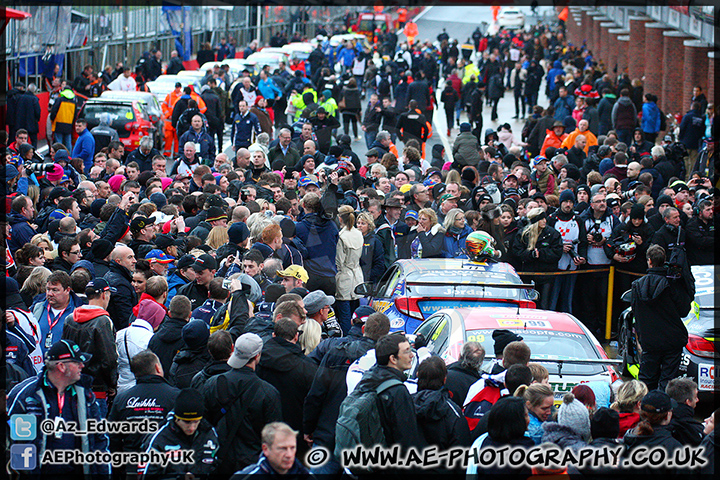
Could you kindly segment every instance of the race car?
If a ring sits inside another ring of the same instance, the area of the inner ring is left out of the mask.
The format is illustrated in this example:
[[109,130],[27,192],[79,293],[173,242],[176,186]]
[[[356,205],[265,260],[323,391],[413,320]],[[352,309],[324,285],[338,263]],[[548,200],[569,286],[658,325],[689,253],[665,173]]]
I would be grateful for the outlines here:
[[[688,331],[688,341],[683,350],[680,366],[680,374],[689,377],[698,384],[700,401],[711,401],[715,393],[720,390],[720,384],[714,376],[714,367],[720,357],[715,345],[720,332],[715,322],[716,306],[714,300],[714,281],[717,274],[713,265],[692,266],[691,271],[695,279],[696,292],[689,315],[682,319]],[[620,317],[620,329],[618,343],[618,355],[623,361],[621,374],[637,378],[642,356],[642,349],[634,327],[634,315],[631,307],[624,310]],[[630,301],[630,290],[623,294],[623,301]]]
[[406,333],[412,333],[424,319],[441,309],[477,306],[504,306],[511,304],[526,308],[535,308],[534,300],[539,297],[532,284],[524,284],[510,264],[497,262],[476,262],[460,259],[415,259],[413,260],[399,260],[393,263],[376,285],[366,282],[357,286],[354,293],[368,298],[368,304],[377,311],[385,314],[389,317],[392,331],[402,330]]
[[449,365],[459,358],[464,342],[473,341],[481,343],[486,352],[483,370],[489,372],[495,358],[492,334],[496,329],[506,329],[522,337],[531,349],[531,362],[540,363],[548,369],[550,385],[554,393],[556,406],[562,402],[562,397],[578,384],[592,382],[602,382],[610,384],[620,379],[614,367],[620,360],[609,359],[601,344],[581,322],[570,314],[524,308],[514,307],[491,307],[443,309],[432,315],[415,330],[414,338],[423,337],[426,348],[438,355]]

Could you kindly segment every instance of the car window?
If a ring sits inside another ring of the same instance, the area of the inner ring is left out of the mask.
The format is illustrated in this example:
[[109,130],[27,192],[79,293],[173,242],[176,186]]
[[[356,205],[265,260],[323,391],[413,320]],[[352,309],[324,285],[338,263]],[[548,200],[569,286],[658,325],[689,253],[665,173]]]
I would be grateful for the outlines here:
[[450,320],[448,315],[442,315],[442,319],[438,322],[436,327],[430,336],[429,341],[432,346],[431,350],[441,352],[446,348],[448,341],[450,330]]
[[429,339],[433,330],[439,321],[443,319],[444,315],[440,314],[432,317],[427,320],[421,324],[415,332],[415,335],[419,335],[422,334],[425,339]]
[[402,274],[402,270],[398,267],[396,268],[390,277],[382,295],[385,299],[391,297],[399,281]]
[[124,128],[124,125],[135,120],[135,115],[134,110],[131,105],[123,104],[100,104],[86,103],[84,110],[84,117],[88,122],[94,126],[99,124],[101,114],[106,113],[110,115],[111,122],[111,126],[116,129],[120,128]]
[[389,281],[395,272],[398,268],[397,266],[393,266],[385,272],[375,287],[375,296],[383,297],[382,296],[385,290]]

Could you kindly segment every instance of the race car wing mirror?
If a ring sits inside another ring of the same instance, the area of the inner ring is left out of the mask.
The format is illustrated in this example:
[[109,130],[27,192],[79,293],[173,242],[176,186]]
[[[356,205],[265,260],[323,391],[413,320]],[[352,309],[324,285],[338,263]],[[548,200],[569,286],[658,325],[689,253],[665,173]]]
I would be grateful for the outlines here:
[[528,291],[528,299],[534,301],[538,300],[539,298],[539,293],[537,290],[533,289],[529,290]]
[[624,302],[631,303],[632,299],[632,290],[626,290],[621,296],[621,300]]
[[374,287],[372,282],[365,282],[356,286],[354,292],[356,294],[364,297],[371,296],[373,292]]

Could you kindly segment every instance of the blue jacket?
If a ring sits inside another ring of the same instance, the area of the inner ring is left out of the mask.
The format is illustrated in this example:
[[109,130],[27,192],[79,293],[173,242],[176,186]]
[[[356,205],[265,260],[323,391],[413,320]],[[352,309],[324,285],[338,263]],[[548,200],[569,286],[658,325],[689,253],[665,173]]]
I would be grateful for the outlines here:
[[[254,464],[249,465],[243,469],[235,473],[229,480],[242,480],[252,475],[252,478],[261,478],[266,477],[268,478],[281,476],[272,467],[264,454],[260,454],[258,462]],[[305,466],[296,458],[294,463],[290,470],[286,473],[290,478],[297,479],[306,479],[315,478]]]
[[266,80],[260,80],[257,87],[263,97],[267,99],[274,99],[281,96],[282,92],[275,84],[272,79],[268,77]]
[[[38,321],[40,332],[40,347],[44,355],[46,351],[46,338],[50,330],[49,327],[55,320],[55,316],[48,324],[48,303],[44,295],[41,295],[39,299],[31,306],[31,310],[34,316]],[[79,297],[71,289],[70,294],[69,303],[66,309],[61,312],[59,321],[52,327],[52,343],[59,341],[62,337],[64,323],[67,318],[71,318],[75,309],[85,304],[85,301]]]
[[296,224],[296,237],[300,239],[307,248],[307,256],[305,259],[305,268],[311,278],[315,275],[322,277],[335,277],[337,270],[335,261],[337,244],[339,240],[339,231],[337,225],[331,219],[321,218],[318,214],[312,213],[304,216],[303,219]]
[[525,435],[533,440],[536,445],[540,444],[542,439],[543,431],[542,424],[544,423],[533,413],[528,411],[529,419],[529,423]]
[[342,63],[346,67],[352,67],[353,61],[356,56],[356,52],[351,48],[342,48],[337,55],[337,61]]
[[168,296],[165,306],[169,307],[170,302],[175,295],[177,294],[177,290],[181,287],[185,285],[189,282],[181,277],[178,270],[174,269],[169,273],[167,278],[168,286]]
[[566,117],[571,115],[575,105],[574,97],[569,94],[564,98],[560,97],[556,100],[554,105],[555,111],[554,118],[558,121],[563,122]]
[[661,113],[655,102],[645,102],[642,107],[642,116],[641,127],[643,132],[652,133],[656,133],[660,131],[661,119]]
[[95,151],[95,139],[87,128],[79,136],[73,148],[72,154],[72,158],[79,158],[83,159],[84,167],[85,171],[88,173],[93,165],[93,159]]
[[[54,418],[59,415],[57,390],[47,379],[45,367],[38,374],[27,379],[17,385],[10,391],[7,402],[8,415],[21,414],[35,415],[37,426],[45,419]],[[62,418],[67,422],[78,422],[78,430],[87,430],[87,419],[101,420],[100,409],[91,387],[93,377],[83,374],[80,381],[66,389],[65,403],[62,412]],[[106,434],[90,434],[79,436],[69,433],[62,435],[61,439],[41,434],[38,428],[38,434],[34,440],[22,440],[17,443],[30,443],[36,446],[38,459],[42,458],[45,450],[70,449],[77,449],[87,452],[95,451],[108,452],[109,439]],[[73,472],[73,468],[66,465],[46,465],[41,468],[40,461],[37,461],[37,468],[26,472],[30,478],[39,478],[41,474],[43,478],[58,478]],[[109,477],[110,473],[109,463],[85,464],[82,468],[86,478],[93,476],[99,478]]]
[[234,146],[238,148],[247,147],[252,144],[252,133],[258,134],[261,133],[261,128],[257,116],[251,112],[247,112],[245,116],[241,117],[239,113],[235,114],[233,125],[233,133],[232,137]]
[[37,233],[33,228],[30,221],[22,215],[16,212],[10,212],[8,216],[11,229],[11,237],[8,241],[8,247],[13,254],[26,243],[29,243],[33,236]]
[[199,156],[208,163],[212,163],[214,161],[216,149],[213,139],[204,129],[197,133],[191,128],[182,135],[179,140],[179,145],[185,145],[186,142],[192,142],[200,145],[200,149],[198,151]]
[[562,63],[560,60],[556,60],[553,64],[553,68],[549,70],[546,78],[548,86],[550,92],[554,91],[555,87],[555,77],[558,75],[564,75],[564,71],[562,67]]
[[446,232],[444,240],[444,245],[442,254],[443,258],[456,258],[467,259],[468,257],[465,251],[465,242],[468,235],[473,231],[471,227],[466,224],[465,226],[459,235],[454,235],[449,232]]

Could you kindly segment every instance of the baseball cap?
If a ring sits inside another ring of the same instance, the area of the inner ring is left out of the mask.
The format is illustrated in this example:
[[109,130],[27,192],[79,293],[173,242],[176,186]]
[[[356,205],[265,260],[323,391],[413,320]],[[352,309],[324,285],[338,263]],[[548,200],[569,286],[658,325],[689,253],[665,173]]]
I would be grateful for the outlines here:
[[178,269],[184,269],[190,267],[194,264],[196,259],[192,255],[186,254],[186,255],[181,256],[176,265]]
[[418,212],[412,209],[410,209],[406,212],[405,217],[406,218],[412,218],[416,220],[418,220]]
[[53,361],[74,361],[82,363],[88,363],[93,356],[87,352],[82,352],[77,344],[71,340],[67,340],[63,339],[52,345],[46,353],[46,360]]
[[366,305],[364,305],[357,308],[354,312],[352,316],[352,323],[359,323],[364,324],[367,320],[369,316],[376,312],[374,309]]
[[305,306],[308,315],[312,315],[318,312],[323,308],[331,305],[335,303],[335,298],[327,295],[321,290],[316,290],[307,294],[303,299]]
[[375,157],[380,157],[380,155],[377,148],[371,148],[365,153],[366,157],[374,156]]
[[441,204],[446,201],[450,199],[455,199],[456,201],[459,197],[452,195],[454,194],[448,193],[446,193],[439,197],[438,204]]
[[171,263],[176,258],[166,254],[162,250],[158,249],[152,249],[146,254],[145,259],[149,261],[164,264]]
[[51,191],[49,197],[50,200],[54,200],[59,198],[63,198],[71,196],[71,192],[66,188],[57,186],[59,187],[54,187]]
[[181,246],[184,242],[180,239],[174,239],[171,235],[163,234],[157,234],[154,239],[155,243],[160,250],[163,250],[170,246],[174,245],[177,246]]
[[305,188],[306,188],[310,185],[313,185],[319,188],[319,184],[310,177],[308,176],[304,176],[303,178],[302,176],[298,182],[298,186]]
[[664,413],[677,408],[678,403],[666,393],[660,390],[654,390],[650,392],[642,399],[640,407],[642,411],[650,413]]
[[147,226],[153,223],[146,217],[142,216],[138,216],[133,219],[130,223],[130,228],[132,232],[137,232],[141,230]]
[[116,288],[109,285],[109,283],[103,278],[99,277],[92,280],[87,284],[85,290],[85,294],[88,295],[100,293],[105,291],[109,291],[113,293],[117,292]]
[[238,337],[235,343],[233,353],[227,361],[227,363],[231,368],[238,369],[243,367],[254,357],[261,353],[263,345],[261,337],[253,333],[246,333]]
[[306,270],[301,266],[294,264],[283,270],[278,271],[277,274],[282,277],[291,277],[299,279],[304,283],[308,281],[309,276]]
[[193,270],[198,272],[202,271],[206,269],[213,270],[217,269],[217,263],[215,259],[211,255],[207,254],[203,254],[198,257],[192,265]]
[[211,206],[208,210],[208,212],[206,221],[208,222],[220,220],[227,219],[227,215],[223,209],[219,207]]

